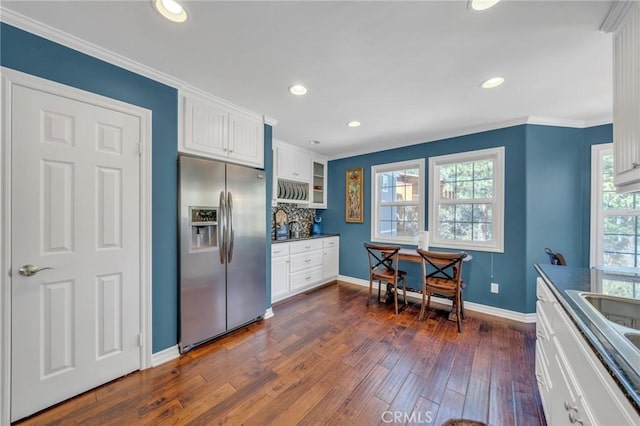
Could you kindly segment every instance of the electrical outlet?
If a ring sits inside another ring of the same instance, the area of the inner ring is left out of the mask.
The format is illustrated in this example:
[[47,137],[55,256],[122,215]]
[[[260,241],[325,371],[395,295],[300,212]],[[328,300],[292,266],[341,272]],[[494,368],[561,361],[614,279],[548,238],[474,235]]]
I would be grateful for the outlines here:
[[499,284],[497,283],[491,283],[491,293],[499,293]]

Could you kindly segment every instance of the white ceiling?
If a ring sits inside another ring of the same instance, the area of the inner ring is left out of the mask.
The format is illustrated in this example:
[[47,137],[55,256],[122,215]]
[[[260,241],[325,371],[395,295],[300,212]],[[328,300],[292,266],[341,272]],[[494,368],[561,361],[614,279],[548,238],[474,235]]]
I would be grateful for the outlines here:
[[[241,106],[276,119],[275,138],[334,158],[437,139],[524,117],[538,117],[573,121],[587,125],[610,122],[612,109],[611,35],[598,31],[613,1],[527,1],[505,0],[484,13],[469,12],[466,0],[454,1],[357,1],[322,1],[254,2],[184,1],[190,17],[186,24],[174,24],[158,16],[149,1],[3,1],[3,7],[119,54]],[[493,90],[480,89],[479,84],[488,77],[503,75],[506,83]],[[293,83],[303,83],[310,91],[303,98],[290,95],[286,89]],[[363,126],[353,130],[345,125],[348,120],[360,120]],[[311,139],[322,141],[320,145],[308,145]]]

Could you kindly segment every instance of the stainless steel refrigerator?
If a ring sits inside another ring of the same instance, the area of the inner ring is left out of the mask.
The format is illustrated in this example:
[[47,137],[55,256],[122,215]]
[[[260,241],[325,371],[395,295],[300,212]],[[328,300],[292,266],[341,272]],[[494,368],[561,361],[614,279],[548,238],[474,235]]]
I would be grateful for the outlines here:
[[263,317],[266,309],[266,227],[265,223],[266,201],[264,171],[222,162],[181,155],[178,160],[179,174],[180,270],[180,351],[185,352],[199,344]]

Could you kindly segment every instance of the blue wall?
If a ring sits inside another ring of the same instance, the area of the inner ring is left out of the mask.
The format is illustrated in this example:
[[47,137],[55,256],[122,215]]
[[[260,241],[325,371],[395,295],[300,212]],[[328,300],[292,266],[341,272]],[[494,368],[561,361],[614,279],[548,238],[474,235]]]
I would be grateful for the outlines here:
[[[146,108],[152,111],[152,263],[152,301],[153,353],[178,344],[178,322],[177,213],[177,179],[178,91],[173,88],[0,22],[0,64],[5,67]],[[265,124],[265,153],[267,200],[271,198],[271,127]],[[270,205],[265,211],[268,234],[264,237],[270,238]],[[267,258],[267,272],[270,277],[270,249]],[[265,303],[270,307],[270,296]]]
[[[500,146],[505,146],[505,212],[504,253],[470,252],[475,258],[464,267],[463,277],[469,284],[465,292],[465,300],[524,313],[535,312],[535,274],[533,263],[548,262],[543,249],[548,246],[567,254],[568,261],[578,266],[588,266],[589,240],[589,214],[590,144],[610,142],[612,137],[610,125],[581,129],[528,125],[522,125],[342,159],[329,162],[329,192],[328,209],[322,213],[326,231],[341,233],[340,274],[368,280],[367,264],[362,243],[371,239],[371,166],[400,161],[441,155]],[[365,175],[364,193],[365,207],[365,220],[363,224],[349,224],[344,221],[345,201],[345,171],[355,167],[364,167]],[[402,264],[408,273],[408,286],[420,289],[420,265]],[[490,294],[490,282],[500,283],[500,294]],[[425,182],[428,200],[428,160]]]
[[0,29],[1,65],[6,67],[149,109],[152,113],[152,237],[153,241],[152,256],[153,351],[156,352],[176,344],[178,332],[177,279],[177,137],[177,120],[178,94],[176,89],[157,82],[13,27],[2,23]]

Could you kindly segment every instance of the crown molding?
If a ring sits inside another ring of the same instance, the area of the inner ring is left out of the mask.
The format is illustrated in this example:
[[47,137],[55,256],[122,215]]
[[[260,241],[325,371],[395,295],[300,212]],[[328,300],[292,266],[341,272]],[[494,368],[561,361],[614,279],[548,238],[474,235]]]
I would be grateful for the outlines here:
[[606,117],[590,121],[562,119],[534,116],[526,116],[498,122],[482,124],[453,130],[430,135],[419,141],[411,141],[404,143],[389,145],[383,149],[377,148],[372,148],[359,150],[327,157],[330,161],[378,152],[393,149],[426,143],[434,142],[483,132],[497,130],[525,124],[574,128],[586,128],[606,124],[610,124],[612,120]]
[[[245,113],[262,117],[262,115],[237,105],[227,100],[197,88],[182,80],[94,44],[45,24],[6,8],[0,5],[0,21],[43,38],[119,67],[156,81],[179,90],[194,93],[212,99],[229,107]],[[267,117],[264,117],[266,123],[272,125],[278,124],[276,120],[269,117],[269,122],[266,121]]]
[[277,125],[279,121],[269,116],[264,115],[264,122],[272,127]]
[[628,14],[628,12],[636,1],[638,0],[626,1],[617,0],[611,8],[608,14],[601,25],[600,31],[607,33],[613,33],[617,31],[620,27],[624,21]]

